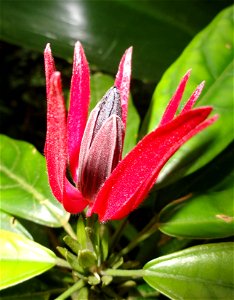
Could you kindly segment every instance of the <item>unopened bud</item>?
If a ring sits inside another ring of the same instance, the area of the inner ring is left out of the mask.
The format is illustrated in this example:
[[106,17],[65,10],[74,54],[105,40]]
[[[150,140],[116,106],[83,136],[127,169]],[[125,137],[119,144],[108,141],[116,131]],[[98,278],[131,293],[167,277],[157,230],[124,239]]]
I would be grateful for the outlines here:
[[120,160],[121,159],[123,144],[123,132],[124,128],[122,120],[122,114],[120,94],[116,87],[112,87],[104,96],[94,109],[92,111],[88,120],[82,140],[79,159],[78,182],[78,187],[84,197],[92,201],[100,188],[104,182],[109,176]]

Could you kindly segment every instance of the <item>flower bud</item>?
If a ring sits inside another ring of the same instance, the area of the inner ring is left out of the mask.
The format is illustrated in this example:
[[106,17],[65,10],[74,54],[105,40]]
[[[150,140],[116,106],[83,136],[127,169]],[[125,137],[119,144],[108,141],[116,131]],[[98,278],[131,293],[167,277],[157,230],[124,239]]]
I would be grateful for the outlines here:
[[122,114],[120,94],[116,87],[112,87],[104,96],[94,109],[92,111],[88,120],[81,144],[79,160],[78,177],[78,187],[84,197],[92,201],[100,188],[104,182],[109,176],[120,160],[123,146],[123,138],[124,128],[122,120]]

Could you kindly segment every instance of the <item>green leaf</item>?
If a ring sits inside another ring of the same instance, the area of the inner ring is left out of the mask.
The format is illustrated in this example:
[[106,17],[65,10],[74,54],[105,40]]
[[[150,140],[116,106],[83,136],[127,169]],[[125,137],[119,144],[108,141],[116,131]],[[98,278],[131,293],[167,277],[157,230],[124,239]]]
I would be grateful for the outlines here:
[[0,254],[1,259],[0,264],[0,276],[1,278],[0,289],[6,288],[24,281],[29,279],[42,273],[53,267],[56,263],[56,257],[53,252],[37,243],[34,242],[21,235],[12,232],[1,230],[0,233],[0,239],[1,243]]
[[[131,96],[130,95],[129,100],[127,120],[126,132],[124,144],[123,155],[124,156],[136,145],[137,141],[139,125],[140,125],[140,118],[138,113],[136,109],[133,104]],[[91,76],[91,100],[90,109],[93,109],[97,102],[101,100],[101,99],[109,88],[114,85],[114,80],[111,76],[99,73],[97,73]],[[117,72],[117,68],[115,71]]]
[[152,276],[145,276],[144,279],[148,284],[165,295],[172,299],[233,299],[234,293],[234,285],[233,281],[234,267],[233,263],[234,255],[234,243],[219,243],[217,244],[210,244],[197,246],[152,260],[145,265],[144,269],[152,272]]
[[49,300],[51,292],[51,288],[45,284],[41,281],[40,281],[38,277],[34,277],[34,278],[28,280],[22,283],[8,288],[0,291],[0,299],[3,300]]
[[191,77],[185,92],[185,99],[188,99],[194,89],[201,81],[206,80],[206,86],[199,100],[198,106],[205,105],[212,105],[215,113],[219,115],[218,121],[188,142],[177,152],[162,171],[158,179],[158,183],[162,182],[165,184],[200,168],[209,162],[229,144],[233,138],[233,70],[234,66],[233,53],[234,40],[233,39],[233,7],[230,7],[218,15],[209,26],[196,36],[178,59],[165,73],[155,91],[153,97],[149,120],[148,131],[151,131],[158,124],[168,102],[175,91],[180,79],[187,70],[192,68],[192,72]]
[[44,157],[31,145],[25,142],[14,140],[3,135],[1,135],[1,156],[0,175],[2,192],[1,193],[1,209],[6,212],[11,214],[34,222],[52,227],[59,227],[66,223],[69,218],[69,214],[65,212],[62,206],[52,195],[48,182]]
[[26,237],[32,240],[33,240],[33,238],[30,233],[26,230],[16,218],[0,210],[0,229],[13,232],[24,235]]
[[[159,229],[166,234],[178,237],[195,238],[220,238],[232,236],[234,235],[234,221],[233,198],[234,188],[233,190],[234,170],[221,181],[204,194],[196,194],[189,199],[185,199],[177,200],[168,205],[161,211],[159,221],[160,225]],[[214,172],[213,168],[210,169]],[[205,181],[205,175],[203,179]]]
[[163,209],[160,215],[160,230],[165,234],[178,237],[197,238],[222,238],[234,235],[234,222],[233,199],[233,189],[217,192],[212,192],[202,195],[197,195],[186,201],[175,201]]
[[134,0],[130,1],[116,0],[111,2],[111,6],[108,1],[59,1],[53,0],[41,2],[37,0],[29,1],[15,1],[13,6],[11,1],[1,1],[1,27],[0,38],[11,43],[42,51],[47,42],[51,42],[55,54],[66,59],[71,59],[75,41],[80,40],[84,45],[89,61],[101,70],[114,72],[121,56],[126,48],[132,45],[134,46],[134,76],[138,78],[156,80],[165,69],[179,54],[195,34],[202,28],[223,8],[232,3],[230,0],[216,1],[203,1],[201,5],[197,5],[197,1],[190,1],[189,5],[184,5],[184,1],[140,1]]
[[82,249],[84,250],[79,250],[78,255],[78,262],[82,268],[89,268],[95,266],[97,262],[97,258],[94,252],[93,252],[88,249]]

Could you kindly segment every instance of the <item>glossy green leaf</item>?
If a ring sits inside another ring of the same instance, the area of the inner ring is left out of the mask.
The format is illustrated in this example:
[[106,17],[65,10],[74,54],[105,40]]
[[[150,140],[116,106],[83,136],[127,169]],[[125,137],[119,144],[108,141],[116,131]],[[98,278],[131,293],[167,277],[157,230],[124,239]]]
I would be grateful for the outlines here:
[[166,183],[184,175],[193,172],[203,166],[211,160],[227,146],[233,138],[233,70],[234,66],[233,53],[234,42],[233,37],[233,7],[230,7],[218,15],[207,28],[197,35],[174,64],[165,73],[156,89],[153,97],[151,110],[149,116],[149,122],[148,131],[151,131],[158,123],[169,100],[175,91],[180,79],[187,70],[192,68],[192,74],[185,92],[185,99],[188,99],[194,89],[201,81],[206,80],[206,85],[204,90],[198,101],[198,106],[205,105],[212,105],[215,113],[219,114],[218,121],[188,142],[177,152],[162,171],[157,181]]
[[233,189],[223,191],[211,192],[206,194],[193,196],[191,199],[182,202],[176,201],[164,208],[160,216],[160,230],[166,234],[178,237],[197,238],[222,238],[234,235],[234,221],[233,198]]
[[1,135],[1,150],[0,148],[1,156],[0,174],[1,184],[1,209],[6,212],[37,223],[53,227],[60,227],[68,221],[69,216],[58,201],[52,195],[48,182],[44,157],[31,145],[25,142],[14,140],[3,135]]
[[9,231],[24,235],[26,237],[33,240],[32,236],[31,235],[21,224],[16,218],[11,215],[4,212],[0,210],[0,229],[3,230]]
[[[161,212],[159,220],[160,226],[160,230],[166,234],[178,237],[195,238],[222,238],[234,235],[234,218],[233,199],[234,191],[233,187],[234,177],[234,170],[221,181],[207,191],[206,193],[193,195],[190,199],[186,199],[177,200],[166,206]],[[203,182],[206,179],[207,174],[204,174]],[[210,168],[214,172],[218,169]]]
[[145,276],[144,279],[148,284],[171,299],[204,299],[208,300],[219,299],[233,299],[234,295],[234,281],[233,283],[234,267],[233,263],[234,255],[234,243],[220,243],[216,244],[210,244],[197,246],[165,256],[153,260],[147,263],[143,268],[153,272],[154,276]]
[[132,45],[134,46],[134,75],[139,78],[157,80],[165,69],[179,54],[195,34],[202,28],[223,8],[232,3],[230,0],[216,1],[203,1],[201,5],[197,5],[197,1],[190,1],[190,5],[185,5],[183,1],[163,1],[159,0],[141,1],[134,0],[130,1],[116,0],[111,2],[107,1],[60,1],[52,0],[48,1],[28,0],[14,1],[14,6],[11,1],[4,0],[1,4],[1,39],[22,46],[42,51],[47,42],[51,42],[56,55],[65,58],[71,59],[75,41],[80,40],[84,45],[90,63],[94,64],[101,70],[115,72],[119,58],[125,49]]
[[[136,109],[133,104],[131,97],[130,96],[129,101],[127,123],[125,139],[123,152],[123,156],[124,156],[136,145],[137,141],[138,131],[140,122],[140,118],[138,113]],[[101,73],[97,73],[92,76],[91,77],[91,100],[90,109],[94,108],[96,104],[103,96],[110,87],[114,84],[114,80],[111,76],[102,74]],[[117,72],[117,68],[115,71]]]
[[56,257],[53,252],[37,243],[34,242],[21,235],[12,232],[1,230],[0,233],[0,241],[1,245],[0,250],[0,276],[1,280],[0,287],[2,289],[17,284],[42,273],[46,271],[54,266],[56,262]]

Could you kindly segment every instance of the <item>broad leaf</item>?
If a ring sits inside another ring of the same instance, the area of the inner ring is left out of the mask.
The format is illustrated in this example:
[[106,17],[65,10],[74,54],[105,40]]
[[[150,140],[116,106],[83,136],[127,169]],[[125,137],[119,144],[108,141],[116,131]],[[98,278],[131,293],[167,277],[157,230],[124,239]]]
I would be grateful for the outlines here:
[[[132,100],[130,95],[129,101],[126,132],[123,152],[123,156],[126,154],[136,145],[140,120],[139,116],[136,109],[133,104]],[[91,76],[91,100],[90,109],[94,108],[94,107],[99,100],[103,97],[106,92],[114,83],[114,81],[112,77],[99,73],[94,74],[96,75]]]
[[69,214],[65,212],[61,205],[52,195],[48,182],[44,157],[31,145],[25,142],[13,140],[5,136],[1,135],[1,163],[0,167],[1,189],[1,209],[6,212],[37,223],[53,227],[59,227],[68,221]]
[[17,284],[42,273],[46,271],[54,266],[56,262],[56,257],[53,252],[37,243],[34,242],[21,235],[12,232],[1,230],[0,233],[0,243],[1,241],[0,255],[1,259],[0,264],[0,276],[1,278],[0,289],[6,288],[13,285]]
[[151,286],[165,295],[172,299],[205,299],[209,300],[218,299],[233,299],[234,293],[234,285],[233,281],[234,269],[233,261],[234,257],[234,243],[221,243],[217,244],[210,244],[192,247],[182,251],[176,252],[172,254],[155,259],[147,263],[143,268],[152,272],[152,276],[145,276],[144,278],[147,283]]
[[149,116],[149,122],[148,131],[150,131],[157,125],[170,98],[176,89],[179,81],[182,76],[188,69],[192,68],[192,74],[185,92],[185,99],[188,99],[194,89],[201,81],[206,80],[205,88],[199,99],[198,106],[205,105],[212,105],[215,113],[219,114],[219,118],[217,122],[188,142],[177,152],[162,171],[157,181],[166,183],[184,175],[193,172],[203,166],[211,160],[227,146],[233,138],[233,70],[234,66],[233,53],[234,42],[233,37],[233,20],[232,16],[233,10],[232,6],[218,15],[210,25],[197,35],[174,64],[165,73],[156,89],[153,97],[151,110]]
[[160,230],[166,234],[178,237],[197,238],[222,238],[234,235],[234,222],[233,199],[233,188],[228,190],[208,193],[201,195],[197,195],[188,200],[182,201],[183,202],[176,201],[169,205],[161,212],[160,221]]
[[8,231],[11,231],[16,233],[21,234],[30,239],[33,239],[31,235],[21,224],[16,218],[0,210],[0,229]]
[[216,1],[203,1],[201,5],[197,5],[197,1],[190,1],[189,5],[185,5],[184,1],[163,1],[159,0],[149,1],[125,1],[119,0],[111,1],[58,1],[54,0],[46,1],[33,0],[11,1],[3,0],[1,4],[1,39],[22,46],[42,51],[47,42],[51,42],[55,54],[64,58],[71,59],[75,41],[80,40],[83,44],[90,63],[94,64],[101,70],[110,71],[114,73],[120,57],[125,49],[132,45],[134,46],[134,76],[143,79],[157,80],[166,68],[179,54],[195,34],[202,28],[223,8],[232,3],[230,0]]
[[[160,230],[166,234],[178,237],[195,238],[220,238],[234,235],[234,221],[233,198],[234,192],[233,187],[234,175],[234,171],[230,172],[224,179],[211,188],[206,192],[202,194],[196,194],[188,199],[177,200],[166,206],[161,212],[159,221],[160,225]],[[202,180],[205,181],[208,175],[210,179],[209,173],[205,173]],[[211,167],[210,171],[217,172],[217,164],[215,169]],[[226,162],[223,158],[222,162]],[[218,172],[222,172],[220,168]]]

